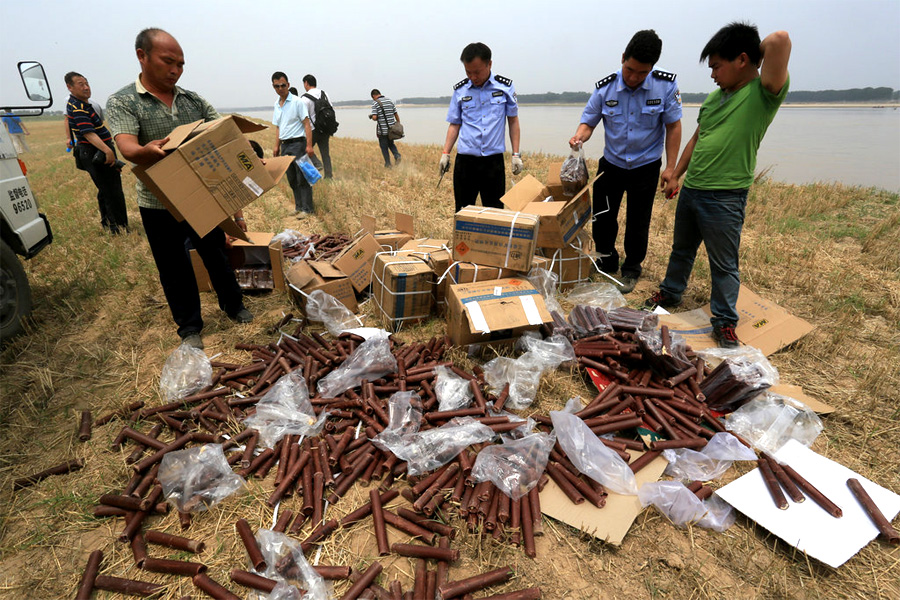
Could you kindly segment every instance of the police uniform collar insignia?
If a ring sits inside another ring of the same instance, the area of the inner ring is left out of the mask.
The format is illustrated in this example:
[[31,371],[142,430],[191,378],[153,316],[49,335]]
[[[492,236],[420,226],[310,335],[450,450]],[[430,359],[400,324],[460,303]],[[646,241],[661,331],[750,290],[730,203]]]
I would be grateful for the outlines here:
[[509,86],[512,84],[512,80],[506,77],[499,75],[495,75],[494,78],[496,81],[504,85]]
[[614,73],[596,82],[595,87],[599,89],[615,80],[618,74]]
[[661,103],[661,99],[657,98],[658,99],[650,99],[646,100],[646,105],[649,106],[660,105]]
[[605,100],[605,105],[609,107],[614,107],[618,105],[618,100],[611,99],[606,101]]
[[652,73],[654,77],[667,81],[674,82],[677,74],[661,70],[654,70]]
[[466,84],[469,80],[470,79],[466,78],[454,85],[453,89],[456,90]]

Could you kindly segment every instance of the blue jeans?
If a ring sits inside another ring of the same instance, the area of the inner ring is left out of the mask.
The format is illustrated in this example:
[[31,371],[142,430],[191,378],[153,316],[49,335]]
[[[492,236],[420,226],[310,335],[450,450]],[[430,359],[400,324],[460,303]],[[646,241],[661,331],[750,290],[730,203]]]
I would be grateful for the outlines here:
[[[293,192],[295,204],[295,210],[307,213],[314,213],[313,197],[312,188],[296,164],[292,163],[287,172],[287,176],[289,184]],[[302,137],[287,141],[282,141],[280,148],[280,155],[285,156],[290,155],[298,158],[306,155],[306,138]]]
[[725,190],[700,190],[684,187],[680,193],[675,216],[673,243],[665,278],[659,287],[661,291],[675,300],[680,300],[688,282],[700,242],[704,243],[708,254],[711,276],[711,325],[737,324],[738,318],[736,307],[740,286],[739,271],[739,249],[748,191],[747,189]]

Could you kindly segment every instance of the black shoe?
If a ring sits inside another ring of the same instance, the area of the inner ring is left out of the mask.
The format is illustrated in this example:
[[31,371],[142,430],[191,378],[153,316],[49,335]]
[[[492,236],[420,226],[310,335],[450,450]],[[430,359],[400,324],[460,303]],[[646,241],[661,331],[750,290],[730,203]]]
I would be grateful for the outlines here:
[[665,308],[674,308],[680,305],[682,301],[678,300],[659,290],[644,301],[641,307],[647,310],[654,310],[657,306]]
[[724,348],[734,348],[739,346],[740,342],[736,334],[735,325],[728,323],[718,325],[713,326],[712,338],[717,342],[719,347]]
[[616,287],[621,294],[627,294],[633,291],[635,287],[639,277],[633,276],[623,276],[619,278],[621,285],[617,285]]
[[196,349],[203,350],[204,346],[201,335],[198,333],[192,333],[182,338],[182,344]]
[[252,322],[254,318],[254,316],[250,311],[245,308],[241,308],[237,313],[233,314],[228,314],[229,318],[238,323],[244,324]]

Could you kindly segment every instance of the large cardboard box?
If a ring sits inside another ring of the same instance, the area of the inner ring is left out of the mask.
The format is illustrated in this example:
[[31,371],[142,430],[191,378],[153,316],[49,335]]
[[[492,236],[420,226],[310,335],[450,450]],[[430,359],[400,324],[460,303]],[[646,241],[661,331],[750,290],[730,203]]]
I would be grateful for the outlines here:
[[376,309],[385,327],[392,331],[396,331],[404,325],[410,325],[428,318],[431,314],[434,274],[430,265],[421,258],[412,253],[402,251],[397,253],[387,252],[377,254],[373,265],[372,282],[372,291]]
[[[742,285],[740,289],[736,307],[739,317],[736,333],[742,343],[756,348],[768,356],[799,339],[814,329],[813,325],[791,314],[783,308],[761,297]],[[711,348],[717,345],[712,336],[712,327],[709,320],[712,313],[709,304],[691,311],[660,315],[660,323],[668,326],[670,331],[684,337],[689,345],[695,349]]]
[[542,324],[551,322],[552,318],[547,309],[542,296],[527,280],[518,277],[475,283],[451,285],[448,292],[448,335],[457,346],[478,343],[503,343],[517,340],[524,332],[539,329]]
[[543,267],[557,275],[559,291],[564,292],[569,290],[579,283],[589,280],[592,274],[598,272],[590,253],[593,249],[593,241],[590,235],[583,230],[578,232],[573,242],[565,248],[540,248],[540,252],[549,262]]
[[209,122],[198,121],[177,127],[169,135],[169,141],[162,148],[170,154],[150,167],[134,167],[133,172],[179,221],[186,220],[201,237],[221,224],[226,231],[235,237],[245,239],[243,233],[231,220],[232,215],[276,185],[293,161],[293,157],[269,158],[264,165],[253,151],[244,133],[259,131],[267,127],[237,116],[228,116]]
[[321,290],[334,297],[354,313],[359,309],[353,287],[348,277],[330,263],[321,261],[315,261],[301,260],[294,264],[287,273],[286,277],[293,298],[300,307],[305,310],[306,304],[306,295],[316,290]]
[[591,211],[590,190],[596,178],[590,180],[586,186],[572,198],[562,195],[562,185],[551,187],[546,186],[530,175],[526,175],[501,198],[501,202],[510,210],[519,211],[536,215],[540,218],[540,226],[538,238],[538,246],[544,248],[565,248],[573,241],[579,231],[590,221]]
[[446,310],[447,292],[451,285],[466,283],[480,282],[511,277],[519,275],[517,271],[497,267],[457,261],[451,264],[438,275],[436,282],[435,301],[439,312]]
[[539,219],[536,215],[501,209],[468,206],[457,212],[454,219],[453,256],[455,260],[528,272],[537,246],[539,231]]
[[412,216],[400,213],[395,213],[395,229],[376,230],[376,222],[374,217],[370,216],[363,216],[361,222],[362,229],[367,232],[372,234],[381,246],[383,250],[391,250],[395,251],[400,249],[406,244],[414,239],[414,220]]
[[[285,290],[285,284],[281,244],[278,240],[274,240],[274,234],[269,232],[246,232],[247,240],[235,240],[226,251],[240,287],[245,290],[264,290],[268,289]],[[214,290],[203,262],[196,250],[190,249],[190,256],[198,288],[202,293]]]
[[366,233],[354,240],[331,261],[333,265],[348,277],[354,288],[358,292],[365,290],[371,282],[371,271],[375,256],[381,251],[381,247],[372,234]]

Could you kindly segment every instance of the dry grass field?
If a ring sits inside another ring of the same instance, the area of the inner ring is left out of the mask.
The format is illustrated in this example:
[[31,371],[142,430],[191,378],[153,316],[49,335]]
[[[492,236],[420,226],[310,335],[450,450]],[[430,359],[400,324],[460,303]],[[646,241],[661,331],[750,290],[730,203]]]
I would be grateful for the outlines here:
[[[54,243],[26,265],[34,295],[34,313],[29,333],[5,345],[0,360],[0,598],[72,598],[90,550],[104,550],[102,573],[168,584],[165,598],[200,597],[188,579],[142,572],[133,566],[130,548],[116,540],[122,519],[95,519],[91,513],[99,495],[122,488],[128,478],[125,455],[108,450],[120,422],[95,429],[92,440],[82,443],[75,436],[81,409],[91,409],[95,416],[137,400],[156,405],[161,366],[178,341],[136,209],[133,175],[125,174],[132,234],[113,238],[101,232],[93,185],[64,150],[59,121],[29,121],[31,154],[23,155],[35,193],[54,230]],[[743,283],[817,327],[811,334],[771,357],[784,382],[801,385],[806,392],[836,407],[813,449],[900,494],[900,203],[897,195],[878,190],[816,184],[798,186],[762,181],[751,190],[741,256]],[[798,553],[743,516],[726,533],[676,528],[652,508],[641,514],[620,547],[608,545],[547,517],[535,561],[509,545],[463,532],[454,544],[464,557],[451,571],[452,579],[509,563],[517,576],[505,590],[540,585],[547,599],[646,598],[900,598],[900,548],[875,541],[837,570]],[[395,210],[414,215],[419,236],[450,237],[453,207],[450,177],[437,188],[438,147],[400,145],[404,163],[385,171],[376,142],[336,138],[331,143],[336,179],[315,185],[316,218],[296,220],[285,182],[245,210],[251,231],[354,232],[362,214],[376,215],[380,226],[390,226]],[[208,542],[201,558],[215,580],[226,583],[231,568],[245,568],[246,556],[232,526],[242,516],[254,527],[271,526],[271,512],[263,503],[271,489],[271,476],[265,481],[250,480],[246,492],[195,518],[188,535]],[[217,309],[213,295],[203,295],[207,355],[244,363],[246,355],[233,349],[236,342],[272,342],[271,326],[293,307],[285,294],[250,295],[246,302],[257,318],[252,324],[236,325]],[[645,275],[628,301],[638,304],[662,277],[669,249],[675,203],[659,203],[655,212]],[[377,556],[367,522],[336,533],[322,548],[321,564],[347,564],[364,568]],[[559,371],[545,377],[531,413],[560,408],[570,396],[593,397],[595,389],[576,372]],[[11,480],[78,456],[86,461],[85,469],[13,493]],[[708,265],[701,255],[683,308],[691,309],[708,302]],[[387,559],[384,581],[398,577],[408,586],[414,565],[406,558]],[[526,172],[543,180],[553,156],[525,155]],[[400,339],[428,338],[444,326],[435,320],[399,335]],[[364,489],[328,509],[337,518],[359,505]],[[176,513],[154,520],[154,528],[179,532]],[[271,155],[273,133],[267,131],[255,135]],[[745,467],[728,472],[726,482],[745,472]],[[458,350],[452,357],[467,365],[468,358]]]

